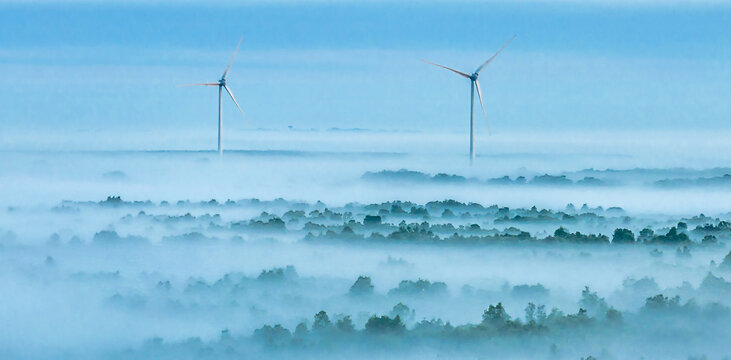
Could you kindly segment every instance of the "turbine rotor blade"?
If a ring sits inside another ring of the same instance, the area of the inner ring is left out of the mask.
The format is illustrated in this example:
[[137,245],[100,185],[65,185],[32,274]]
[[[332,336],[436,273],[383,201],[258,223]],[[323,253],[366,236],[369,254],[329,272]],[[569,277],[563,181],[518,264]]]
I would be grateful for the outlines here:
[[189,84],[177,85],[178,87],[193,86],[219,86],[219,83],[197,83],[195,84]]
[[222,79],[225,79],[226,76],[231,67],[234,60],[236,56],[244,36],[243,37],[243,33],[238,43],[235,51],[230,61],[222,75]]
[[227,85],[223,85],[224,88],[230,96],[233,101],[244,118],[250,125],[251,123],[248,119],[239,105],[237,101],[229,87]]
[[496,53],[481,65],[474,72],[479,74],[485,66],[487,66],[504,48],[517,36],[513,35]]
[[484,106],[482,93],[479,81],[475,80],[475,83],[477,91],[480,104],[482,108],[485,121],[488,128],[488,132],[490,132],[490,126],[486,115],[486,111]]
[[441,65],[424,60],[420,60],[425,63],[440,67],[453,72],[467,78],[470,78],[470,75],[460,71]]

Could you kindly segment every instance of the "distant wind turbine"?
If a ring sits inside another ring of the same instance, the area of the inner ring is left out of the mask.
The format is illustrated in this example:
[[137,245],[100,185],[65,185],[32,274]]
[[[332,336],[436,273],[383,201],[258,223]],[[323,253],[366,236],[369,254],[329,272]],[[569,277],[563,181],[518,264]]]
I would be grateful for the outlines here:
[[476,88],[485,119],[487,124],[487,118],[484,106],[481,88],[478,79],[480,72],[516,37],[513,36],[491,57],[476,69],[471,75],[448,67],[424,60],[422,60],[423,62],[446,69],[471,80],[471,94],[470,117],[470,161],[472,162],[475,157],[475,146],[474,137],[475,133],[474,112],[474,98],[475,88]]
[[223,150],[222,145],[222,91],[225,89],[230,96],[236,106],[241,113],[245,120],[248,120],[229,87],[226,85],[226,77],[232,65],[243,39],[243,34],[239,41],[235,51],[228,65],[222,75],[221,79],[216,82],[210,83],[202,83],[179,85],[180,86],[218,86],[219,90],[218,115],[218,149],[219,155],[222,155]]

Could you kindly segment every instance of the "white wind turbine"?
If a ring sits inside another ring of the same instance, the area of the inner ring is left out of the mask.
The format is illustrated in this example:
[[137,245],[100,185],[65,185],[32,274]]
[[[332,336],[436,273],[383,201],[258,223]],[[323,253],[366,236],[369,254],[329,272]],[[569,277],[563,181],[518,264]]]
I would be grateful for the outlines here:
[[491,57],[476,69],[471,75],[448,67],[424,60],[422,60],[423,62],[446,69],[471,80],[471,94],[470,117],[470,161],[472,162],[475,157],[475,146],[474,137],[475,133],[474,112],[474,93],[476,88],[485,119],[487,124],[487,118],[484,106],[481,88],[478,79],[480,73],[515,37],[516,36],[513,36]]
[[213,87],[218,86],[219,93],[218,112],[218,149],[219,155],[222,155],[222,91],[225,89],[244,118],[244,119],[248,121],[243,111],[239,105],[232,92],[226,83],[226,77],[236,56],[243,39],[243,34],[228,65],[222,75],[221,79],[213,83],[203,83],[179,85],[180,86],[211,86]]

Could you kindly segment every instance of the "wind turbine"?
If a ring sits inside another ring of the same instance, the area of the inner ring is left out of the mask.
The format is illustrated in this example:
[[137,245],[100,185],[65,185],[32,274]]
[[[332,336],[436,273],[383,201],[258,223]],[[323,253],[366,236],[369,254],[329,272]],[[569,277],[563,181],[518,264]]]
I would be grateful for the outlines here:
[[448,67],[424,60],[422,60],[423,62],[440,67],[453,72],[463,77],[470,79],[471,83],[471,93],[470,116],[470,163],[475,159],[475,146],[474,137],[475,133],[474,112],[474,98],[475,88],[476,88],[485,119],[487,124],[487,118],[484,106],[481,88],[478,79],[481,71],[515,38],[513,35],[496,53],[477,68],[471,75]]
[[222,146],[222,91],[225,89],[244,118],[247,122],[248,120],[232,92],[226,83],[226,77],[236,56],[243,39],[243,34],[239,41],[235,51],[228,65],[220,78],[217,82],[209,83],[202,83],[179,85],[180,86],[205,86],[218,87],[219,98],[218,105],[218,150],[220,156],[223,151]]

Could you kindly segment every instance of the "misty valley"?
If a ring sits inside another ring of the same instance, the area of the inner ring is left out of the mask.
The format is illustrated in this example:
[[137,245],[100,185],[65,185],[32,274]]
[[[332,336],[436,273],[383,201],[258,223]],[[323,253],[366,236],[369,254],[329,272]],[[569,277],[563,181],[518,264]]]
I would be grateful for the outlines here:
[[730,0],[338,0],[0,0],[0,123],[0,360],[439,359],[531,360],[731,360],[731,25]]
[[[563,137],[517,136],[492,137],[471,167],[463,152],[463,136],[424,133],[304,130],[245,132],[243,142],[261,150],[216,152],[198,151],[5,151],[0,168],[0,289],[0,358],[131,359],[350,358],[431,359],[691,359],[722,360],[731,357],[731,246],[731,166],[717,154],[731,145],[718,134],[681,134],[672,140],[644,135],[642,141],[619,147],[620,136],[602,136],[567,143]],[[678,145],[691,138],[694,151]]]
[[61,201],[51,206],[11,206],[6,209],[0,233],[0,279],[6,296],[1,300],[5,329],[4,357],[40,357],[146,359],[293,358],[455,358],[592,359],[728,359],[731,334],[731,213],[686,216],[633,213],[621,208],[569,204],[559,208],[517,207],[439,199],[424,202],[392,201],[336,205],[294,200],[131,200],[113,195],[97,201]]

